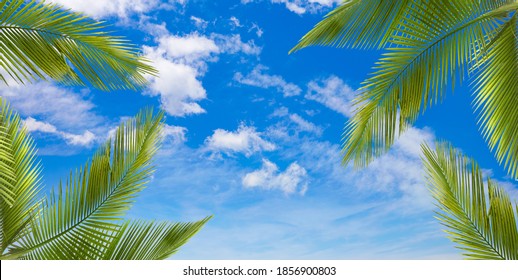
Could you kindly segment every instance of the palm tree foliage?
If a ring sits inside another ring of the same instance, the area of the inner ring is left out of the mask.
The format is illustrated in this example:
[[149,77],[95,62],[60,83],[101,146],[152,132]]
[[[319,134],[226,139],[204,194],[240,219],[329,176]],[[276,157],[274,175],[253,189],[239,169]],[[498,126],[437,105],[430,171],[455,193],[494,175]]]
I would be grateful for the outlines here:
[[44,198],[40,198],[40,166],[35,159],[35,148],[33,142],[22,125],[19,116],[10,109],[6,102],[2,101],[0,120],[0,194],[0,238],[2,259],[18,258],[23,259],[164,259],[173,254],[208,221],[210,217],[194,223],[123,221],[124,216],[131,207],[137,195],[145,187],[153,172],[152,159],[159,146],[163,123],[163,113],[153,114],[152,110],[143,110],[134,118],[127,121],[119,126],[113,140],[109,139],[97,152],[89,163],[70,174],[69,178],[52,193]]
[[518,230],[517,226],[518,204],[515,203],[514,208],[508,195],[504,189],[488,178],[485,182],[481,171],[475,161],[466,157],[447,143],[437,143],[434,151],[424,143],[422,147],[423,153],[423,160],[431,192],[440,210],[437,217],[448,229],[449,238],[458,244],[463,251],[465,256],[470,259],[518,259]]
[[515,97],[518,93],[518,7],[517,0],[406,0],[394,1],[372,0],[350,0],[331,12],[299,41],[292,52],[311,45],[327,45],[340,47],[383,48],[384,53],[375,66],[372,75],[365,80],[355,103],[357,109],[354,117],[347,121],[343,137],[343,164],[353,161],[357,167],[366,166],[374,158],[386,152],[402,132],[415,122],[416,118],[429,107],[443,100],[448,83],[454,88],[455,83],[470,76],[474,92],[474,106],[478,114],[482,133],[498,160],[514,178],[518,178],[518,139],[515,134],[518,129],[518,101]]
[[85,80],[101,90],[128,89],[137,89],[146,84],[145,75],[157,75],[156,70],[148,64],[147,60],[139,56],[139,49],[121,37],[115,36],[105,31],[106,24],[95,21],[83,15],[66,10],[57,5],[34,1],[16,0],[0,0],[0,70],[0,80],[7,84],[7,76],[17,83],[31,82],[37,79],[51,79],[67,85],[83,85]]

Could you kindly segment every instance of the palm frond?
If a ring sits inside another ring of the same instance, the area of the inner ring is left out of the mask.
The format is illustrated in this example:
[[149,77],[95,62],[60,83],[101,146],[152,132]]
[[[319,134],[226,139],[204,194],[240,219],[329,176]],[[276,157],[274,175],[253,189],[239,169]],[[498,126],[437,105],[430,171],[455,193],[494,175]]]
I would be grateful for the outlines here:
[[518,12],[501,19],[505,22],[495,33],[494,38],[483,55],[483,59],[476,69],[477,76],[475,82],[475,107],[479,112],[479,123],[482,128],[482,134],[487,141],[491,150],[495,152],[497,160],[505,167],[513,178],[518,178],[518,140],[516,136],[518,129],[518,101],[516,97],[518,93],[518,84],[516,80],[518,76]]
[[[83,15],[66,10],[57,5],[34,1],[16,0],[1,0],[0,5],[0,67],[17,83],[31,82],[37,79],[45,79],[49,78],[68,85],[83,85],[83,81],[87,81],[97,88],[104,90],[127,89],[138,89],[147,83],[144,74],[157,75],[156,69],[149,65],[149,61],[139,55],[139,49],[123,38],[111,35],[105,31],[105,23],[97,22]],[[0,74],[0,78],[7,84],[7,79]]]
[[109,245],[102,258],[106,260],[159,260],[168,258],[173,254],[203,227],[212,217],[208,217],[197,222],[181,223],[162,222],[126,221],[114,237]]
[[370,48],[377,45],[378,48],[384,47],[388,42],[391,35],[405,14],[412,0],[389,1],[377,0],[353,0],[349,1],[344,1],[342,5],[336,8],[332,11],[310,31],[302,37],[298,44],[289,53],[297,51],[308,46],[317,45],[343,47],[351,47]]
[[[39,205],[38,195],[41,188],[40,183],[41,178],[40,173],[41,169],[40,165],[36,161],[36,155],[35,146],[33,141],[22,127],[19,115],[13,112],[4,100],[0,97],[0,185],[2,197],[0,199],[0,254],[1,256],[9,245],[13,244],[25,230],[35,210]],[[10,194],[10,197],[5,197],[4,194]]]
[[[447,143],[437,143],[435,151],[426,145],[422,146],[424,163],[430,190],[440,210],[437,219],[445,226],[450,239],[458,244],[458,248],[462,249],[466,257],[470,259],[518,259],[518,243],[517,214],[513,210],[513,206],[507,193],[500,187],[489,179],[487,181],[487,196],[482,173],[474,160],[467,158]],[[514,206],[518,209],[518,205]]]
[[120,228],[120,221],[126,212],[131,207],[135,197],[144,187],[154,170],[151,164],[152,158],[158,148],[161,134],[163,113],[153,115],[152,110],[145,110],[118,128],[114,141],[108,140],[106,144],[100,148],[91,161],[91,163],[71,174],[65,187],[60,186],[55,194],[48,198],[40,213],[30,224],[30,232],[24,235],[10,252],[11,255],[27,259],[96,259],[100,258],[106,245],[110,243],[114,232]]
[[403,132],[428,107],[443,100],[446,83],[451,82],[453,88],[457,79],[462,80],[467,68],[480,57],[480,52],[492,38],[492,31],[506,23],[500,19],[502,14],[518,9],[518,3],[505,4],[496,9],[491,5],[481,5],[474,1],[456,1],[439,0],[435,1],[414,1],[403,20],[397,27],[395,33],[390,37],[390,41],[396,47],[387,48],[388,52],[378,62],[372,77],[366,80],[362,89],[363,93],[356,100],[359,109],[356,114],[346,125],[343,138],[343,163],[345,164],[354,159],[355,166],[363,167],[376,157],[387,151],[399,134]]

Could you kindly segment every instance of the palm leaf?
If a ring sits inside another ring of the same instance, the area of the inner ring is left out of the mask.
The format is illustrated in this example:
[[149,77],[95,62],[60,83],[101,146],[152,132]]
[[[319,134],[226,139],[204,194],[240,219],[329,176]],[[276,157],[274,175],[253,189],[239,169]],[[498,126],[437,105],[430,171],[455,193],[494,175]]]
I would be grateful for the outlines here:
[[375,0],[353,0],[344,2],[343,4],[332,11],[310,31],[302,37],[299,42],[290,52],[294,52],[306,47],[314,45],[318,45],[342,47],[352,47],[369,48],[376,45],[380,48],[385,46],[394,30],[404,15],[412,0],[391,1]]
[[[37,79],[45,79],[49,78],[68,85],[83,85],[83,81],[87,81],[95,87],[103,90],[124,89],[137,89],[146,84],[145,74],[156,75],[156,70],[148,64],[147,60],[139,56],[138,48],[121,37],[114,36],[105,31],[106,25],[79,14],[66,10],[55,4],[47,4],[43,2],[18,0],[0,0],[0,67],[17,83],[31,82]],[[0,74],[0,78],[7,84],[7,79]]]
[[479,122],[482,128],[483,135],[488,142],[491,150],[495,151],[497,160],[506,168],[512,177],[518,178],[518,140],[516,136],[518,129],[518,101],[515,97],[518,93],[518,84],[516,80],[518,76],[518,12],[502,19],[505,23],[496,32],[494,38],[484,53],[484,59],[476,70],[477,74],[475,85],[476,94],[475,107],[479,112]]
[[[518,239],[517,218],[508,194],[500,187],[489,179],[487,181],[487,196],[482,174],[476,162],[463,156],[450,145],[445,143],[437,143],[434,151],[426,145],[422,145],[423,155],[423,160],[431,192],[436,201],[440,211],[437,218],[445,226],[450,239],[458,244],[458,248],[462,249],[466,257],[470,259],[518,259]],[[518,209],[518,205],[514,206]]]
[[[39,205],[37,197],[40,190],[40,173],[41,169],[39,164],[35,160],[36,151],[33,140],[29,137],[25,129],[21,128],[21,121],[19,115],[13,112],[2,98],[0,98],[0,187],[2,196],[0,200],[0,255],[2,255],[6,248],[19,238],[20,234],[24,232],[35,210]],[[8,193],[10,196],[3,196]]]
[[106,260],[156,260],[165,259],[169,257],[173,254],[204,226],[212,217],[208,217],[197,222],[189,223],[154,222],[134,221],[126,221],[114,237],[102,258]]
[[410,9],[389,40],[395,47],[387,48],[388,52],[378,62],[373,76],[364,82],[363,94],[355,101],[359,108],[356,114],[346,125],[343,138],[343,159],[344,165],[354,159],[355,166],[366,166],[371,160],[387,151],[399,134],[403,132],[428,107],[442,100],[447,83],[451,81],[452,87],[457,79],[462,80],[468,66],[481,59],[480,50],[485,49],[487,44],[496,34],[492,32],[506,23],[500,19],[502,15],[518,8],[518,3],[507,4],[501,0],[500,7],[495,9],[493,5],[481,5],[474,1],[413,1]]
[[120,227],[120,221],[126,212],[130,208],[137,193],[142,190],[153,171],[150,161],[158,148],[161,133],[163,112],[153,116],[152,110],[146,110],[138,114],[135,119],[129,120],[118,128],[114,141],[108,140],[106,144],[102,146],[93,158],[91,163],[71,174],[65,187],[60,186],[55,194],[51,195],[47,200],[40,213],[30,224],[30,232],[25,234],[10,251],[10,257],[29,259],[96,259],[100,258],[106,245],[111,242],[113,235]]

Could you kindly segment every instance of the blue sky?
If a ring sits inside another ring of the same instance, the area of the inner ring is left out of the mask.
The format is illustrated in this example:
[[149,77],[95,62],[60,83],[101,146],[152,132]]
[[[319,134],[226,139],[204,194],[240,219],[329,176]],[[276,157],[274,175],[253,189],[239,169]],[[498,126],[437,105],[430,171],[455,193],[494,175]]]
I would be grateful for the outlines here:
[[173,258],[182,259],[457,259],[460,255],[433,217],[434,206],[426,189],[420,161],[420,143],[445,138],[479,161],[487,174],[492,174],[516,197],[517,189],[498,165],[478,131],[468,83],[455,89],[455,94],[450,93],[443,104],[429,109],[407,133],[400,138],[389,153],[376,160],[367,169],[357,170],[340,165],[340,140],[344,123],[353,113],[351,102],[381,52],[313,47],[288,55],[289,51],[304,34],[338,3],[333,0],[263,0],[219,1],[184,0],[106,0],[86,1],[52,0],[68,7],[112,24],[112,29],[132,40],[162,73],[158,78],[150,77],[150,86],[142,92],[102,92],[87,88],[67,88],[46,81],[26,86],[1,86],[0,92],[22,116],[38,145],[47,188],[54,186],[72,170],[85,162],[121,121],[136,114],[141,107],[150,106],[164,109],[167,115],[164,142],[156,161],[157,170],[147,189],[142,193],[130,214],[131,218],[184,221],[194,220],[214,214],[214,219]]

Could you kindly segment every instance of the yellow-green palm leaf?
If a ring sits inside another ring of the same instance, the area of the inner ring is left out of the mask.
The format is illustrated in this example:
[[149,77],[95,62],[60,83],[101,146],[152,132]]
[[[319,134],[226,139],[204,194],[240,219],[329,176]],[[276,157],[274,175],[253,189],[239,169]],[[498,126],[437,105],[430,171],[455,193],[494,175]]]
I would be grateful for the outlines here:
[[475,105],[479,112],[479,122],[482,127],[482,132],[489,144],[490,149],[495,151],[497,160],[504,165],[512,177],[518,178],[518,101],[516,97],[518,93],[518,13],[506,14],[500,21],[504,22],[499,29],[495,31],[496,35],[484,51],[482,60],[474,71],[476,72],[475,89]]
[[[52,79],[65,84],[74,85],[83,85],[83,81],[87,81],[97,88],[105,90],[122,89],[137,89],[146,84],[145,74],[156,75],[156,70],[148,64],[147,60],[140,57],[138,48],[123,38],[111,35],[105,31],[106,25],[79,14],[63,9],[58,5],[35,1],[13,0],[0,0],[0,68],[17,83],[31,82],[37,79]],[[8,79],[0,74],[0,79],[7,83]]]
[[353,47],[368,48],[375,46],[381,47],[385,46],[392,33],[406,11],[411,0],[390,1],[378,0],[351,0],[344,3],[326,15],[324,19],[315,26],[312,30],[308,32],[290,52],[294,52],[301,49],[309,46],[318,45],[342,47]]
[[496,150],[497,159],[506,166],[512,176],[518,177],[518,143],[514,134],[518,129],[518,115],[514,98],[518,90],[515,80],[518,76],[518,26],[516,21],[518,5],[517,0],[485,0],[481,1],[465,0],[452,1],[444,0],[427,1],[423,0],[395,1],[367,0],[347,1],[328,15],[301,39],[295,50],[312,45],[331,45],[341,47],[384,47],[386,52],[376,64],[374,74],[364,81],[360,96],[355,101],[357,112],[346,124],[343,139],[343,161],[345,165],[353,160],[356,166],[363,167],[389,149],[400,134],[410,125],[430,106],[443,100],[445,89],[449,83],[453,89],[455,83],[464,80],[468,73],[475,73],[476,106],[480,111],[480,124],[491,149]]
[[485,49],[488,41],[499,34],[488,31],[497,29],[504,23],[498,19],[503,14],[518,7],[515,3],[503,5],[501,9],[485,9],[473,1],[416,1],[412,4],[414,8],[397,28],[397,33],[391,36],[390,41],[395,46],[389,48],[377,64],[373,76],[364,82],[363,93],[356,101],[359,106],[357,113],[346,125],[343,141],[344,164],[353,159],[356,166],[365,166],[374,158],[386,152],[394,142],[398,135],[404,131],[428,107],[443,100],[446,83],[454,84],[457,79],[462,80],[467,68],[479,59],[481,49]]
[[[434,151],[426,145],[422,145],[423,153],[423,159],[430,190],[440,210],[437,217],[440,222],[447,227],[447,232],[451,240],[458,244],[458,248],[462,249],[465,256],[470,259],[518,259],[518,240],[517,215],[514,211],[513,206],[508,195],[503,188],[488,179],[486,185],[481,171],[475,161],[467,158],[447,143],[437,143]],[[514,206],[518,212],[518,205]]]
[[19,239],[20,235],[27,230],[27,226],[39,204],[38,196],[40,189],[40,166],[35,159],[36,153],[34,143],[27,133],[22,127],[19,115],[13,112],[2,98],[0,98],[0,211],[0,255],[2,255],[8,246]]
[[109,260],[157,260],[166,259],[178,251],[179,247],[183,245],[206,224],[211,217],[208,217],[197,222],[187,223],[156,222],[134,221],[129,221],[123,224],[121,228],[114,237],[109,246],[103,254],[102,259]]
[[30,231],[21,238],[9,253],[17,258],[32,259],[99,259],[102,255],[107,243],[110,243],[114,232],[120,229],[120,222],[127,210],[131,207],[136,196],[145,186],[154,169],[151,164],[152,157],[158,149],[161,133],[163,113],[153,115],[152,110],[146,110],[119,127],[113,142],[110,140],[100,148],[89,164],[70,175],[65,187],[59,187],[56,193],[49,197],[39,213],[30,223]]

